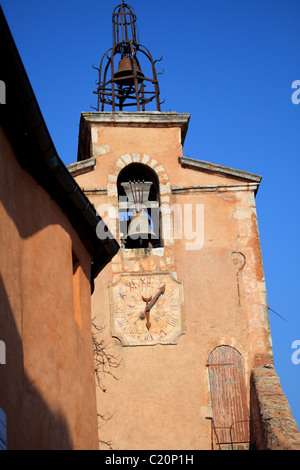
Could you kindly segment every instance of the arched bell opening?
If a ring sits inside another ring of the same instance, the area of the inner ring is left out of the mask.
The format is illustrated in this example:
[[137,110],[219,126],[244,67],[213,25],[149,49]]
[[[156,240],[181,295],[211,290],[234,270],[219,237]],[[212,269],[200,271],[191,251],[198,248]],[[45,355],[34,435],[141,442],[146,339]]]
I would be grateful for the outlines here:
[[154,248],[162,246],[159,186],[159,181],[156,173],[149,166],[139,163],[132,163],[127,166],[120,172],[117,183],[119,206],[120,238],[121,246],[132,249],[137,248]]

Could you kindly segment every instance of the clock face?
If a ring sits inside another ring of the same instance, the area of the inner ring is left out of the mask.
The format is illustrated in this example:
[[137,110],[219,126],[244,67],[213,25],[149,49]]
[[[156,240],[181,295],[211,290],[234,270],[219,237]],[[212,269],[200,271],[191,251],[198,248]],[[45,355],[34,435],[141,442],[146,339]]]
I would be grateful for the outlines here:
[[164,344],[176,344],[179,336],[184,333],[183,326],[183,314],[182,310],[183,298],[183,292],[182,283],[175,278],[173,274],[162,274],[134,275],[121,275],[118,281],[110,285],[110,297],[112,320],[112,335],[117,338],[126,346]]

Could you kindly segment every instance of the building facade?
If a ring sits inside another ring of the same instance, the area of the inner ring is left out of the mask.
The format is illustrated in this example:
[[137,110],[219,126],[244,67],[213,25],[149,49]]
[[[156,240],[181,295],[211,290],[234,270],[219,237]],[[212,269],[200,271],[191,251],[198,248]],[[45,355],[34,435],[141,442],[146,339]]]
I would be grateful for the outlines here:
[[[80,149],[91,149],[89,153],[79,153],[80,163],[75,164],[74,171],[82,165],[81,173],[76,178],[121,244],[122,248],[105,270],[100,283],[96,282],[92,309],[98,325],[105,326],[106,341],[112,354],[120,359],[120,366],[115,372],[118,380],[109,377],[105,396],[99,392],[99,409],[112,417],[101,430],[104,442],[112,440],[118,449],[210,449],[212,418],[221,440],[230,444],[229,428],[232,424],[235,442],[249,442],[249,427],[250,373],[253,368],[273,364],[268,312],[255,206],[255,196],[261,178],[255,175],[183,157],[182,146],[190,115],[171,113],[139,113],[91,113],[82,115]],[[159,182],[160,230],[162,234],[157,246],[127,248],[120,232],[122,209],[118,192],[118,181],[126,169],[128,180],[140,170],[141,182],[144,170],[149,180],[149,169]],[[147,320],[139,317],[146,305],[146,292],[153,299],[163,285],[166,289],[150,310],[151,328],[147,328]],[[237,374],[238,388],[224,391],[226,384],[222,382],[224,374],[231,378]],[[224,403],[220,400],[223,393],[229,394]],[[224,406],[229,407],[228,414],[224,414]]]

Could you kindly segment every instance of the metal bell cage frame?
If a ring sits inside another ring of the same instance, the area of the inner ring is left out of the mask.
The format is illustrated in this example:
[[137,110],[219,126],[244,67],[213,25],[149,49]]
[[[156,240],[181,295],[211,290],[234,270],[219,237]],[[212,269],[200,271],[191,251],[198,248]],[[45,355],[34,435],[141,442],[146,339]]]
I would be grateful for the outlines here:
[[[93,66],[99,73],[98,89],[93,92],[98,95],[98,100],[97,111],[104,111],[104,104],[112,105],[112,112],[116,112],[116,107],[120,112],[125,107],[132,106],[136,106],[138,111],[145,111],[145,105],[155,99],[156,103],[157,111],[161,111],[159,95],[160,94],[155,64],[163,58],[154,61],[148,49],[139,43],[136,21],[136,17],[133,8],[123,2],[114,9],[112,18],[113,24],[113,47],[108,50],[102,57],[99,68]],[[145,77],[141,70],[140,64],[137,57],[138,52],[142,53],[150,61],[152,72],[152,78]],[[114,61],[116,55],[121,56],[117,72],[115,72]],[[152,87],[152,91],[145,90],[146,85],[144,82],[150,83]],[[105,58],[107,61],[105,65]]]

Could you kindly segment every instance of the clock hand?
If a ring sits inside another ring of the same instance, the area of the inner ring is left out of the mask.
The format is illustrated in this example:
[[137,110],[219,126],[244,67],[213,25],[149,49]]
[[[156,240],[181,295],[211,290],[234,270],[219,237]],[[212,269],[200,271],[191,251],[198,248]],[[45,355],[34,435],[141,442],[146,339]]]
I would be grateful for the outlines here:
[[147,310],[146,313],[146,320],[147,318],[146,326],[148,330],[148,332],[151,326],[150,319],[150,310]]
[[149,304],[151,301],[152,297],[146,298],[143,295],[142,297],[143,301],[147,302],[146,303],[146,305],[145,310],[143,314],[143,318],[145,318],[145,314],[147,319],[146,326],[148,330],[149,330],[151,326],[150,319],[150,309]]
[[163,285],[159,290],[155,297],[152,300],[148,306],[149,309],[151,309],[154,305],[162,293],[163,294],[165,291],[165,285]]
[[146,325],[148,330],[149,330],[151,326],[150,319],[150,310],[154,305],[158,299],[161,294],[165,292],[165,285],[163,285],[159,290],[159,291],[152,300],[152,297],[148,298],[146,298],[142,296],[142,299],[146,302],[145,313],[147,320],[147,321]]

